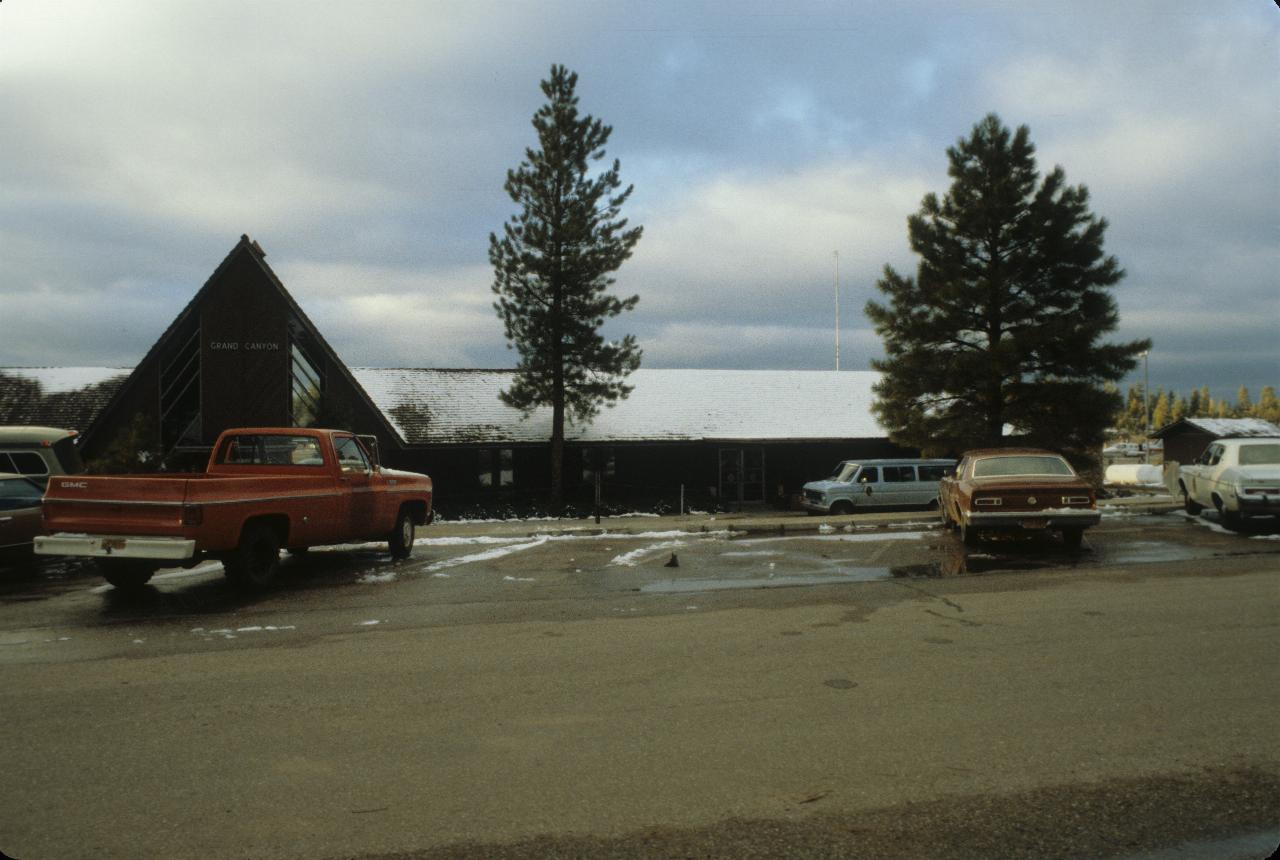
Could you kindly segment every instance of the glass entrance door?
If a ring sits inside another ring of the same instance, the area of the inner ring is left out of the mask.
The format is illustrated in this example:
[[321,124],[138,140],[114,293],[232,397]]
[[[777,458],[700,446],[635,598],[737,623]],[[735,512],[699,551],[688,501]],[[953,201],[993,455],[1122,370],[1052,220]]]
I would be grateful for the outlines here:
[[719,492],[722,503],[730,507],[739,507],[743,504],[758,503],[765,501],[765,460],[763,448],[757,447],[747,448],[723,448],[719,450]]

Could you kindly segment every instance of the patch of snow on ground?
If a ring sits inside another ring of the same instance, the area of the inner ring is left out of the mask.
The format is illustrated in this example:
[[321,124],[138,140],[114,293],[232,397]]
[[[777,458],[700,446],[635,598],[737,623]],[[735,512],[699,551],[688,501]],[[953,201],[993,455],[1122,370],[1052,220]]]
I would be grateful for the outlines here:
[[517,577],[509,575],[505,575],[503,578],[504,581],[515,582],[535,582],[537,579],[530,577]]
[[611,565],[632,567],[654,555],[673,549],[686,546],[689,541],[679,540],[661,542],[633,550],[614,557],[610,562]]
[[549,540],[549,536],[540,536],[524,543],[511,544],[504,546],[500,546],[480,552],[449,559],[444,559],[427,566],[426,570],[433,573],[438,571],[457,566],[476,562],[493,560],[543,545]]
[[770,542],[803,540],[814,541],[841,542],[864,542],[902,540],[919,540],[928,536],[926,532],[918,531],[904,531],[900,532],[886,531],[879,531],[875,533],[816,535],[793,535],[740,539],[734,542],[745,544],[754,544]]

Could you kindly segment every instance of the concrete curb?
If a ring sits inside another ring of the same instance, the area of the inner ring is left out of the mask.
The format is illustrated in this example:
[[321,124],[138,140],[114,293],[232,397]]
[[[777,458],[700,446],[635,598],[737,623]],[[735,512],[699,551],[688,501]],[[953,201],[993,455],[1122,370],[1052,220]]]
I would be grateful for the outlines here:
[[[865,513],[843,516],[809,516],[802,512],[780,512],[772,511],[654,516],[602,517],[598,526],[593,519],[480,521],[439,521],[420,533],[419,537],[523,537],[614,534],[627,535],[667,532],[703,533],[721,531],[748,534],[798,534],[819,532],[823,526],[842,530],[847,527],[858,529],[881,528],[910,523],[939,524],[938,514],[927,509],[897,512]],[[1103,511],[1120,509],[1127,513],[1163,514],[1181,509],[1181,505],[1168,495],[1144,495],[1102,501]]]

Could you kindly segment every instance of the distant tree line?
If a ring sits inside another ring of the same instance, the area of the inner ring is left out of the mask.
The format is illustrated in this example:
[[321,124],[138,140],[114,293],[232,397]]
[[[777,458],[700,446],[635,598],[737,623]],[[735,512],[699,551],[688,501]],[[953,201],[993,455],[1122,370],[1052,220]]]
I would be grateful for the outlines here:
[[1212,398],[1207,385],[1193,390],[1185,397],[1172,389],[1166,391],[1158,387],[1152,392],[1145,405],[1149,415],[1144,414],[1144,400],[1141,386],[1130,386],[1127,390],[1124,407],[1116,416],[1114,427],[1122,433],[1137,436],[1143,435],[1149,425],[1153,431],[1184,418],[1257,418],[1280,424],[1280,401],[1273,386],[1263,386],[1257,401],[1252,400],[1248,387],[1241,385],[1234,401]]

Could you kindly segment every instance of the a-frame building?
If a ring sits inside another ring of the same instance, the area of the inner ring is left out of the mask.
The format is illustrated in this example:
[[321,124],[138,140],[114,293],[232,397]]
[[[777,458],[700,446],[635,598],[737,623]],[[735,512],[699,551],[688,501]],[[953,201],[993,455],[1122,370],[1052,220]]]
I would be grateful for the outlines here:
[[244,235],[143,358],[87,430],[81,443],[85,458],[90,460],[127,438],[140,439],[171,462],[202,463],[219,432],[233,426],[340,426],[376,436],[384,452],[402,447],[401,439],[267,264],[261,247]]

